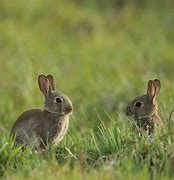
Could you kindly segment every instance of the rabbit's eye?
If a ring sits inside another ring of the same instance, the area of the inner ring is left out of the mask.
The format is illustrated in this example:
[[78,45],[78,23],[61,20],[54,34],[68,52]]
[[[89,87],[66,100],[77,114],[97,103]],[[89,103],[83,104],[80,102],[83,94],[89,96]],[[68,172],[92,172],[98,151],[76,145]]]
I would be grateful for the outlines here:
[[59,97],[57,97],[56,100],[57,103],[62,103],[63,101],[63,99]]
[[134,106],[137,107],[141,107],[143,103],[139,101],[135,103]]

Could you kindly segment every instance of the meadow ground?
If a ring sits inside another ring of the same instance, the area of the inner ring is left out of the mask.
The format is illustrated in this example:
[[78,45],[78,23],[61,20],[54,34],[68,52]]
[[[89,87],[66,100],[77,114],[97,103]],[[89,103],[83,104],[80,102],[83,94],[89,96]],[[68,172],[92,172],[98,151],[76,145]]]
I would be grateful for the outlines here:
[[[0,104],[0,175],[2,179],[107,179],[174,179],[174,129],[173,125],[174,114],[169,122],[169,115],[174,106],[174,19],[173,2],[169,0],[164,2],[155,0],[132,3],[127,0],[116,1],[68,0],[50,1],[44,0],[18,1],[2,0],[0,4],[0,90],[1,97]],[[20,147],[12,149],[13,143],[9,138],[10,128],[19,114],[26,109],[43,106],[43,97],[38,89],[37,76],[41,73],[55,75],[58,90],[63,91],[72,99],[74,106],[74,112],[70,122],[70,127],[66,137],[59,146],[53,149],[49,149],[43,154],[36,154],[29,149],[24,152],[20,152]],[[123,113],[124,108],[128,101],[134,97],[145,93],[147,79],[159,78],[162,83],[162,88],[158,97],[159,107],[159,113],[165,124],[167,131],[165,136],[156,130],[153,142],[148,141],[146,135],[141,137],[133,131],[132,124]]]

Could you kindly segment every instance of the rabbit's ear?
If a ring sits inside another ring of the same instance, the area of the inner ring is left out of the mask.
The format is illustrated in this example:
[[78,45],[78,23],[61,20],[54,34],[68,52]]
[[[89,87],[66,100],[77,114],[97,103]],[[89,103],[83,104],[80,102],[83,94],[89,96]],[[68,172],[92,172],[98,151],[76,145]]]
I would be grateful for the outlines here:
[[151,103],[155,103],[154,102],[156,95],[156,86],[154,82],[155,81],[149,80],[148,82],[147,91],[147,95],[148,99]]
[[52,91],[56,90],[55,87],[54,81],[54,77],[51,75],[47,75],[47,79],[48,79],[50,83],[50,86],[51,90],[54,90]]
[[49,89],[49,81],[45,75],[39,75],[38,78],[38,83],[40,90],[45,96],[48,95]]
[[156,95],[159,93],[161,86],[160,80],[156,79],[154,79],[154,81],[156,89]]

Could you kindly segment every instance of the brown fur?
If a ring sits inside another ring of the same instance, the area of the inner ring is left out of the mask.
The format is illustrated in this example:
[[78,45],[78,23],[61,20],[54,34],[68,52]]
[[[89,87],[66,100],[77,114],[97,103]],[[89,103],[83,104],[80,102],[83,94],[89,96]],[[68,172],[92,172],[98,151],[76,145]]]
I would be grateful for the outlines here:
[[[21,144],[33,147],[37,149],[41,148],[45,148],[46,145],[55,145],[59,143],[63,138],[67,132],[69,123],[69,115],[72,111],[72,104],[68,97],[60,93],[50,91],[55,87],[50,86],[50,83],[48,87],[48,85],[49,79],[48,79],[44,77],[44,81],[39,84],[40,85],[40,89],[43,93],[47,99],[45,103],[45,108],[47,109],[31,109],[24,112],[19,116],[13,126],[11,131],[11,135],[15,136],[15,140],[16,144]],[[61,97],[64,101],[61,103],[56,103],[54,99],[58,97]],[[53,84],[53,78],[52,80],[51,84],[52,82]]]
[[[126,114],[127,116],[131,116],[133,117],[136,124],[140,129],[143,129],[149,132],[150,133],[152,133],[154,128],[154,124],[157,124],[160,129],[164,129],[164,125],[160,117],[159,117],[157,112],[158,106],[156,99],[156,97],[160,90],[161,86],[160,81],[157,79],[153,80],[155,81],[149,80],[148,83],[147,89],[147,93],[148,94],[137,97],[134,99],[127,105],[126,110]],[[137,101],[138,102],[140,106],[135,106],[137,105]]]

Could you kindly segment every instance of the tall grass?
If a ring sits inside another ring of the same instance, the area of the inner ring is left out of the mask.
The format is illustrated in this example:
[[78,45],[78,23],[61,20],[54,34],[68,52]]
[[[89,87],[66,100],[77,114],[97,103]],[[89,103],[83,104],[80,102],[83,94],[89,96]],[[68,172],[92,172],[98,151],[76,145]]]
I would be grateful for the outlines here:
[[[3,179],[55,179],[59,178],[64,179],[116,179],[173,179],[174,158],[173,153],[173,114],[169,125],[168,118],[174,103],[173,97],[174,81],[173,75],[174,57],[173,51],[174,47],[174,21],[173,1],[140,1],[114,1],[89,1],[83,0],[61,1],[45,1],[38,0],[25,2],[20,0],[14,2],[3,0],[0,4],[0,82],[0,174]],[[43,154],[39,154],[30,149],[22,152],[20,147],[12,148],[13,143],[9,137],[10,128],[18,115],[26,109],[43,106],[43,98],[38,88],[37,77],[41,73],[55,75],[57,89],[69,95],[74,105],[74,113],[70,121],[70,127],[67,135],[58,147],[48,150]],[[163,120],[167,130],[165,135],[157,131],[151,140],[145,133],[141,136],[132,129],[133,123],[124,116],[124,108],[128,101],[134,97],[146,93],[147,79],[159,78],[163,84],[158,98],[159,106],[159,113]]]

